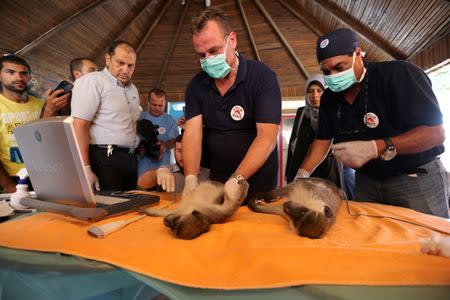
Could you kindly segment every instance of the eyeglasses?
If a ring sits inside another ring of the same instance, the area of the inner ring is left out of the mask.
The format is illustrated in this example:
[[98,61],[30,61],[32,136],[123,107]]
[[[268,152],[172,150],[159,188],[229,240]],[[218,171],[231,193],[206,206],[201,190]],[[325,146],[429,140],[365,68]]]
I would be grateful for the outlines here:
[[[207,59],[213,59],[220,55],[222,55],[224,52],[220,53],[218,53],[213,55],[207,56],[204,57],[199,59],[200,63],[204,63]],[[229,37],[231,32],[227,34],[226,34],[223,39],[223,40],[227,39],[227,40],[226,44],[224,48],[226,48],[228,44],[229,40]]]

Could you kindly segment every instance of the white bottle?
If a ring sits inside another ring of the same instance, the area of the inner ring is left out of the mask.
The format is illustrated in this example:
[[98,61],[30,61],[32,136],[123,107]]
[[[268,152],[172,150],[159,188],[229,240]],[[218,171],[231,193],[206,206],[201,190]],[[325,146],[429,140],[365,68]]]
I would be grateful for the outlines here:
[[24,206],[20,203],[20,199],[26,198],[30,198],[32,196],[31,195],[28,191],[28,186],[25,179],[19,179],[18,183],[16,186],[16,192],[11,195],[10,201],[10,205],[16,210],[26,210],[29,208],[25,206]]

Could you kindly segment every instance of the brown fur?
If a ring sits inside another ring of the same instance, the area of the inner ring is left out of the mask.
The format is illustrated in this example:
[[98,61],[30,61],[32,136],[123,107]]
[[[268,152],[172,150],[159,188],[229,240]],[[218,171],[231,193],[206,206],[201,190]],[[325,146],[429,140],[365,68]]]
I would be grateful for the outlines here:
[[[224,222],[235,213],[242,203],[243,197],[237,201],[232,201],[225,197],[224,190],[224,185],[220,183],[210,181],[206,181],[200,183],[190,194],[183,197],[180,202],[174,210],[152,208],[144,210],[145,213],[152,216],[157,216],[164,217],[164,224],[169,227],[177,238],[184,239],[192,239],[197,237],[204,233],[209,231],[211,224]],[[248,188],[248,183],[244,188],[246,195]]]
[[256,198],[252,198],[249,202],[249,208],[254,211],[262,213],[276,214],[285,218],[290,222],[290,226],[293,231],[299,235],[311,238],[320,238],[324,236],[334,222],[339,209],[342,196],[341,191],[331,182],[327,180],[319,178],[302,178],[295,181],[284,188],[282,194],[278,190],[269,192],[270,193],[261,197],[267,202],[277,201],[279,197],[283,197],[287,200],[281,205],[266,205]]

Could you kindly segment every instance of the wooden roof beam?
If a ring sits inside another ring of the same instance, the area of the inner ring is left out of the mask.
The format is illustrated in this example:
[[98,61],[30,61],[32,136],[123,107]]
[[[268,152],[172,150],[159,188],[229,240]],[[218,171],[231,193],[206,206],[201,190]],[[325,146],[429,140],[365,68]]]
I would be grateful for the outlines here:
[[[111,40],[111,42],[116,40],[120,38],[130,27],[147,9],[153,2],[153,0],[147,0],[147,2],[142,10],[128,22],[126,26],[117,34],[115,38]],[[103,50],[100,50],[93,56],[95,62],[102,54]]]
[[261,61],[261,59],[251,30],[245,13],[244,9],[242,5],[241,0],[237,0],[238,5],[248,34],[250,39],[251,44],[256,58],[257,58],[258,61]]
[[148,38],[156,27],[161,19],[165,14],[168,8],[171,4],[174,1],[172,0],[168,1],[167,0],[166,4],[155,20],[147,31],[147,32],[139,44],[136,50],[137,55],[138,57],[139,53],[146,42]]
[[190,0],[187,0],[184,6],[184,9],[179,21],[178,24],[176,32],[174,38],[173,38],[164,62],[156,87],[160,88],[163,79],[167,70],[168,65],[171,57],[173,53],[181,29],[189,7],[190,5]]
[[273,29],[290,55],[301,72],[305,78],[309,78],[309,73],[303,65],[300,60],[295,53],[293,49],[271,17],[270,15],[264,7],[259,0],[254,0],[254,1]]
[[[441,39],[445,38],[447,36],[446,35],[450,34],[450,28],[446,27],[448,28],[440,35],[432,37],[431,35],[427,36],[427,38],[423,40],[421,44],[419,46],[415,47],[415,50],[405,59],[410,60],[414,55],[418,54],[434,44]],[[448,22],[442,22],[436,30],[435,32],[439,33],[446,26],[448,26]],[[449,47],[450,49],[450,44]]]
[[85,14],[99,5],[103,4],[107,0],[96,0],[96,1],[85,7],[74,14],[65,20],[61,23],[51,28],[51,29],[44,33],[34,40],[15,53],[17,55],[22,55],[38,45],[45,41],[51,36],[55,33],[64,28],[74,23],[76,18]]
[[390,45],[375,33],[366,27],[362,25],[343,10],[333,3],[332,3],[327,0],[310,0],[314,2],[346,26],[348,27],[377,47],[382,49],[385,52],[392,57],[396,59],[406,59],[406,55],[401,52]]
[[[284,0],[278,0],[281,4],[295,16],[314,33],[319,36],[322,36],[324,33],[317,28],[317,24],[313,24],[311,17],[306,11],[305,14],[302,14],[301,14],[294,8]],[[304,16],[308,14],[309,18]]]

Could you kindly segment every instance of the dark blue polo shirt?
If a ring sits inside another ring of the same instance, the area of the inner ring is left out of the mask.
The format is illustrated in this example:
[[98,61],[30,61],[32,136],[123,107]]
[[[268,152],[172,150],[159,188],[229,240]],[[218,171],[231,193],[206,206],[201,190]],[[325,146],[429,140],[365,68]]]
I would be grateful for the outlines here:
[[[224,183],[236,169],[243,159],[256,136],[256,123],[266,123],[279,124],[281,117],[281,94],[276,74],[267,66],[261,62],[247,60],[239,54],[239,67],[235,83],[222,97],[212,78],[202,71],[197,74],[187,86],[185,94],[186,107],[185,112],[186,120],[202,114],[203,123],[205,127],[204,136],[211,162],[210,178]],[[248,180],[250,185],[250,193],[272,190],[276,185],[278,167],[277,150],[276,147],[264,165]],[[235,114],[233,119],[232,115],[236,110],[240,113],[240,117]]]
[[[423,125],[432,126],[443,124],[442,115],[436,98],[432,90],[430,81],[426,74],[418,67],[405,61],[391,61],[378,63],[364,63],[368,71],[363,81],[362,88],[353,104],[348,104],[342,95],[327,89],[322,96],[320,109],[319,126],[317,139],[329,139],[334,138],[334,143],[345,141],[379,139],[396,136]],[[379,158],[371,161],[358,170],[376,178],[381,179],[401,174],[416,173],[419,166],[431,160],[444,151],[444,146],[440,145],[426,151],[414,154],[398,155],[391,161],[384,161]],[[364,124],[363,119],[367,112],[375,113],[379,120],[379,124],[374,128],[370,128]]]

